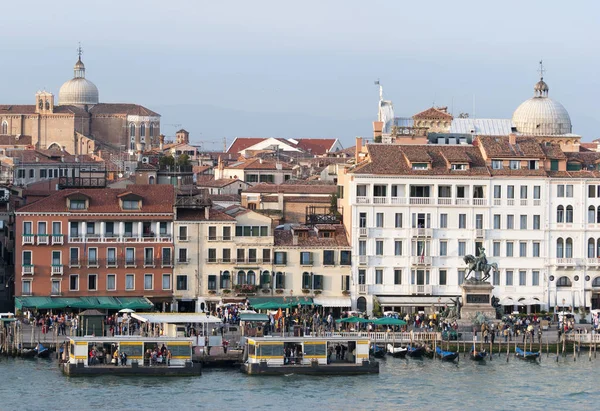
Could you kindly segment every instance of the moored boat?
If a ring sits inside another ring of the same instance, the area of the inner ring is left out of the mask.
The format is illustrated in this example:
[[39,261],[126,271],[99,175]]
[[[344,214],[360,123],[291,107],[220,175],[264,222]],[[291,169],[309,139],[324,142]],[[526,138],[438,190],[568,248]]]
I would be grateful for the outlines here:
[[89,337],[71,337],[66,347],[65,362],[58,365],[64,374],[70,376],[105,375],[121,375],[126,376],[133,375],[156,376],[189,376],[201,374],[201,364],[192,362],[192,339],[176,337],[151,337],[129,336],[99,337],[87,336]]
[[388,354],[394,356],[392,357],[401,358],[405,358],[408,351],[407,348],[403,347],[396,347],[391,344],[387,344],[387,350]]
[[296,374],[319,375],[350,375],[379,373],[379,362],[369,360],[369,351],[370,341],[363,337],[284,337],[270,336],[249,338],[246,340],[245,359],[241,369],[244,373],[251,375],[277,375]]
[[458,358],[459,354],[458,352],[446,351],[442,350],[439,346],[437,347],[436,348],[436,356],[442,360],[445,361],[453,361]]
[[50,355],[50,350],[46,347],[42,345],[44,344],[38,343],[35,349],[37,357],[42,358],[48,358]]
[[518,358],[525,360],[536,360],[540,357],[540,352],[525,351],[521,349],[518,347],[515,348],[515,353]]
[[372,349],[371,347],[370,354],[375,358],[384,358],[386,354],[386,349],[383,347],[377,344],[372,344]]
[[485,350],[481,351],[477,351],[474,346],[470,352],[470,358],[475,361],[483,361],[486,357],[487,354]]
[[22,349],[20,355],[23,358],[33,358],[37,356],[37,350],[35,349]]
[[426,349],[422,346],[413,346],[409,345],[405,348],[407,348],[407,355],[414,358],[421,358],[424,354]]

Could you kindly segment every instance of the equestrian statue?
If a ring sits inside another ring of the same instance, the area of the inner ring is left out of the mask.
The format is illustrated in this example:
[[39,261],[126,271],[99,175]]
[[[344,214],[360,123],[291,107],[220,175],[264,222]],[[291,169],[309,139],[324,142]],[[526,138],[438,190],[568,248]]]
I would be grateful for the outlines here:
[[463,259],[469,269],[469,270],[465,276],[465,280],[469,279],[470,274],[473,272],[479,272],[483,274],[481,280],[474,279],[470,279],[470,281],[479,281],[483,282],[490,278],[490,270],[498,271],[498,267],[497,263],[488,263],[485,253],[485,248],[481,247],[479,250],[479,255],[476,257],[472,255],[466,255]]

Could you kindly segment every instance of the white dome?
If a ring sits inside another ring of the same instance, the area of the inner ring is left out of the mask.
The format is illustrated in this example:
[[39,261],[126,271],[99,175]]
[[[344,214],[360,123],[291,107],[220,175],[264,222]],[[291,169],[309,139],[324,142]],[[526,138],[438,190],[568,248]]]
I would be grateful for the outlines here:
[[74,77],[62,85],[59,91],[59,105],[94,105],[99,103],[99,95],[98,90],[95,84],[85,78],[85,67],[81,59],[81,53],[74,67]]
[[562,104],[549,98],[548,95],[549,88],[542,78],[534,87],[535,96],[523,102],[513,113],[512,121],[518,132],[527,135],[560,135],[567,134],[572,132],[572,126],[569,114]]
[[62,85],[59,91],[59,105],[94,105],[99,103],[99,95],[97,87],[90,81],[84,78],[73,78]]

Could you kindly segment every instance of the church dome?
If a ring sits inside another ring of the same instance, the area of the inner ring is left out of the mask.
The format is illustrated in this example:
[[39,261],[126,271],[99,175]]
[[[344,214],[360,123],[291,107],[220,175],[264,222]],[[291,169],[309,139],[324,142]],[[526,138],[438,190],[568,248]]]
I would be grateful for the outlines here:
[[99,103],[99,94],[98,89],[95,84],[85,78],[85,67],[80,56],[74,67],[74,77],[62,85],[59,91],[59,105],[94,105]]
[[534,86],[534,96],[524,102],[517,108],[513,114],[512,121],[519,133],[526,135],[560,135],[567,134],[572,132],[572,126],[569,114],[562,104],[549,98],[548,95],[549,87],[542,79]]

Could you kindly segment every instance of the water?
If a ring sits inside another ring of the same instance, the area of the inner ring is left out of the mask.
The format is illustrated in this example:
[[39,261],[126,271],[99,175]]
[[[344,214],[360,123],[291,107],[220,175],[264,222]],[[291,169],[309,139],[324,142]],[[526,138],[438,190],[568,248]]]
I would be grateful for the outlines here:
[[283,376],[279,377],[247,376],[234,369],[205,370],[203,376],[193,378],[104,377],[68,378],[60,373],[55,361],[45,360],[0,359],[0,410],[92,410],[96,409],[127,410],[231,409],[236,410],[271,409],[299,410],[398,409],[424,410],[517,409],[539,410],[570,409],[590,409],[600,401],[600,392],[596,383],[600,365],[600,358],[589,363],[586,352],[574,362],[572,357],[562,358],[557,364],[554,357],[543,356],[541,364],[521,361],[511,356],[507,364],[505,354],[481,365],[461,355],[459,364],[444,363],[427,359],[419,360],[387,358],[381,361],[380,375],[340,377]]

